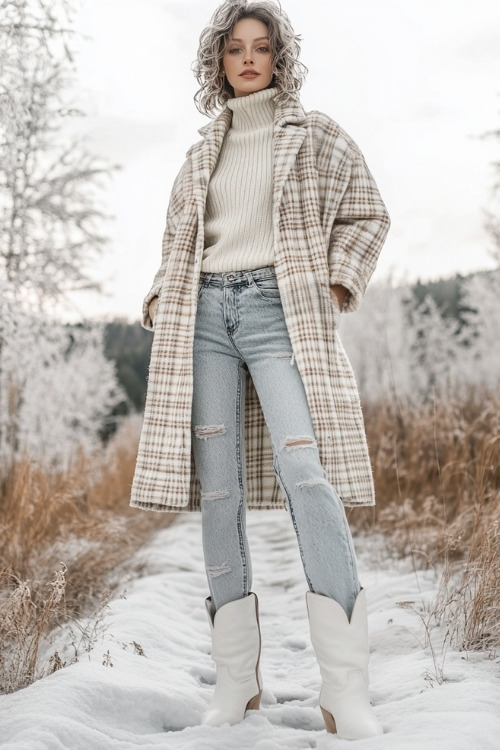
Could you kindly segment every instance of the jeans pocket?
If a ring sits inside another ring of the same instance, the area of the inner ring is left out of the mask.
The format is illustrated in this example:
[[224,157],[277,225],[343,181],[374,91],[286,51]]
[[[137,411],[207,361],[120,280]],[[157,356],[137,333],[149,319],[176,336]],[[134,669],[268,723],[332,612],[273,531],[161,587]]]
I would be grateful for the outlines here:
[[269,301],[280,301],[281,299],[277,280],[275,276],[269,276],[271,277],[255,278],[253,279],[253,283],[256,290],[260,297]]

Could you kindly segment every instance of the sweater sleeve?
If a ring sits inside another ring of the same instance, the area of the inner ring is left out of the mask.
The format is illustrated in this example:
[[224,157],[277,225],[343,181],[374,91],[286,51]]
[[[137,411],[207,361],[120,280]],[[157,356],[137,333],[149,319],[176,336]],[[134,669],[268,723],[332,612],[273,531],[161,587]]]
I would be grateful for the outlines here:
[[368,282],[375,269],[376,263],[390,226],[390,219],[375,182],[358,147],[350,140],[350,173],[347,185],[339,204],[330,234],[328,256],[330,286],[340,284],[348,290],[343,307],[343,311],[354,311],[362,301]]
[[166,224],[162,241],[162,255],[161,264],[155,275],[151,288],[144,299],[142,310],[142,326],[148,330],[153,330],[153,323],[149,315],[149,306],[152,300],[160,294],[171,248],[172,243],[174,239],[178,223],[183,211],[184,205],[184,192],[183,187],[184,179],[188,170],[189,162],[187,158],[175,179],[172,190],[167,211]]

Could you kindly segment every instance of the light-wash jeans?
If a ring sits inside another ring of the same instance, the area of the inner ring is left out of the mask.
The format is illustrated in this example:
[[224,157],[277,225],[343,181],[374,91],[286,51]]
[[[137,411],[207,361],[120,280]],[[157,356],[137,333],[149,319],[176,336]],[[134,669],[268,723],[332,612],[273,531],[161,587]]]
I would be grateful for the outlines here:
[[306,579],[310,590],[333,598],[342,605],[349,618],[360,587],[352,539],[343,505],[334,488],[328,481],[320,460],[308,403],[301,376],[294,361],[274,269],[270,266],[254,270],[220,273],[201,273],[200,279],[194,343],[192,428],[194,460],[201,485],[202,535],[207,577],[214,611],[229,602],[248,595],[252,582],[251,562],[246,533],[246,493],[244,427],[245,377],[248,368],[256,389],[273,445],[275,473],[285,496],[297,537]]

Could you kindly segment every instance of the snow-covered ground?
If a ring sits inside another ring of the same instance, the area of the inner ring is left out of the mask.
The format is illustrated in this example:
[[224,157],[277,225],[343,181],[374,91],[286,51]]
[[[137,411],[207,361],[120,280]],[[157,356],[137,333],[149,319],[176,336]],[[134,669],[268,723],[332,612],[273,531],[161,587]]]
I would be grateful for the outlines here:
[[[249,713],[240,725],[206,729],[198,724],[214,687],[215,669],[210,656],[210,640],[204,605],[207,589],[201,549],[200,515],[183,515],[170,527],[161,531],[145,552],[149,561],[146,574],[126,586],[126,596],[113,601],[104,623],[107,627],[90,654],[81,656],[80,661],[14,694],[0,697],[0,746],[5,750],[123,750],[167,748],[189,750],[304,750],[353,746],[374,750],[497,750],[500,746],[500,679],[498,659],[440,649],[444,633],[435,632],[435,657],[424,647],[425,630],[419,614],[435,594],[437,582],[432,572],[414,574],[408,561],[390,561],[378,538],[356,537],[361,579],[368,596],[371,652],[371,696],[375,711],[384,726],[385,736],[351,743],[326,734],[318,705],[319,673],[309,639],[305,600],[306,588],[293,529],[285,511],[249,512],[248,529],[253,556],[254,590],[259,598],[263,643],[261,665],[265,684],[260,711]],[[435,678],[441,667],[445,676],[442,685]],[[50,647],[61,649],[63,635]]]

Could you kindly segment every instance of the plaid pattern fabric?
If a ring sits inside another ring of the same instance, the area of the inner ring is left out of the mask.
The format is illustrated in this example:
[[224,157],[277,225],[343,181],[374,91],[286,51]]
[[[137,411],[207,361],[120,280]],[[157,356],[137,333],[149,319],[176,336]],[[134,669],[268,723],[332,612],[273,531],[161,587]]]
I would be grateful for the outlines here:
[[[342,283],[349,291],[343,310],[352,311],[359,306],[390,225],[388,214],[358,146],[336,123],[320,111],[305,113],[298,99],[275,107],[273,213],[275,248],[274,265],[293,351],[306,390],[323,468],[345,505],[374,505],[374,489],[357,384],[336,330],[336,312],[329,286]],[[152,329],[148,313],[149,301],[158,295],[144,419],[132,489],[131,506],[158,511],[192,511],[200,509],[200,488],[191,448],[192,358],[198,284],[204,245],[205,193],[233,113],[227,107],[217,118],[199,131],[205,137],[188,151],[187,158],[173,186],[164,234],[162,263],[144,303],[143,326]],[[251,376],[247,373],[245,428],[248,508],[270,509],[284,507],[285,500],[274,474],[272,445]]]

